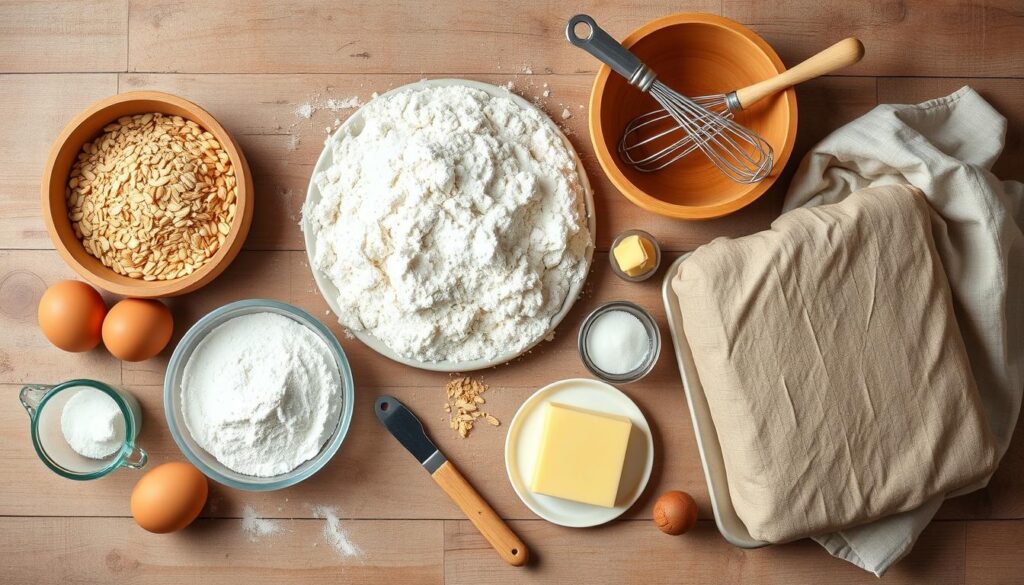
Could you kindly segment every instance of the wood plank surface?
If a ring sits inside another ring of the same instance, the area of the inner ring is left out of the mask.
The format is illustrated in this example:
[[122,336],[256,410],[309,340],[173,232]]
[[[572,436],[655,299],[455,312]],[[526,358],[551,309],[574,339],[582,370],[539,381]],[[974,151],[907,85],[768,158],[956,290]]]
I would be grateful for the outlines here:
[[127,3],[123,0],[78,0],[71,2],[55,2],[48,0],[4,0],[0,5],[0,73],[47,72],[84,72],[123,71],[127,66]]
[[[375,76],[373,85],[364,76],[346,75],[154,75],[122,74],[118,81],[121,90],[156,89],[175,93],[198,103],[217,117],[240,142],[254,173],[258,204],[246,249],[304,250],[298,220],[312,171],[329,129],[349,116],[352,109],[332,111],[327,105],[328,100],[369,99],[373,93],[419,80],[423,75]],[[590,75],[471,76],[496,85],[514,84],[512,90],[537,103],[561,124],[579,153],[595,191],[599,249],[606,249],[617,232],[640,225],[658,237],[666,250],[689,250],[718,236],[737,236],[766,228],[781,206],[782,188],[777,188],[748,207],[728,217],[704,222],[681,222],[646,213],[625,199],[607,180],[596,161],[586,128],[586,109],[592,80]],[[24,135],[0,135],[0,156],[10,153],[16,164],[9,173],[0,170],[0,192],[5,194],[0,210],[10,209],[11,215],[0,215],[0,248],[52,248],[39,216],[38,181],[50,143],[77,111],[114,88],[68,102],[63,95],[70,87],[65,80],[51,80],[49,76],[18,76],[21,86],[6,94],[0,88],[0,105],[9,105],[28,120],[46,115],[55,122],[36,133],[26,126]],[[801,89],[809,112],[823,112],[824,122],[800,131],[801,144],[807,146],[874,105],[874,85],[870,82],[850,82],[841,78],[828,78]],[[303,104],[317,105],[315,112],[308,120],[295,112]],[[844,100],[830,100],[827,95],[843,95]],[[572,117],[564,121],[562,112],[568,109]],[[794,161],[805,151],[795,151]]]
[[563,31],[569,16],[580,11],[593,11],[608,31],[620,37],[655,17],[681,10],[719,12],[719,0],[656,1],[632,3],[581,1],[572,6],[551,0],[517,3],[486,0],[468,4],[441,0],[390,3],[384,11],[375,0],[324,3],[311,0],[206,0],[190,3],[191,10],[182,10],[178,1],[130,0],[129,70],[141,72],[356,73],[460,74],[568,73],[596,71],[595,61],[580,50],[568,50]]
[[[480,428],[467,440],[458,439],[443,419],[444,386],[450,375],[426,372],[389,362],[353,339],[326,312],[326,305],[315,289],[302,252],[243,252],[223,276],[196,294],[169,302],[178,322],[171,347],[192,323],[211,309],[236,299],[259,297],[289,301],[321,318],[340,340],[352,364],[357,386],[356,414],[350,434],[340,453],[323,472],[287,491],[290,501],[282,503],[281,493],[248,494],[218,489],[220,501],[208,515],[238,515],[244,502],[258,503],[267,515],[291,517],[310,514],[308,505],[339,497],[347,513],[358,518],[458,518],[458,513],[410,456],[396,443],[370,414],[374,398],[384,390],[397,396],[419,414],[434,438],[468,478],[502,515],[513,518],[533,518],[514,493],[504,473],[503,450],[506,426]],[[555,339],[509,365],[474,374],[493,387],[486,395],[489,411],[507,424],[523,401],[538,388],[558,378],[589,377],[576,355],[575,336],[584,313],[607,300],[629,298],[651,308],[662,327],[664,347],[670,347],[658,281],[629,285],[611,274],[606,254],[598,254],[588,290],[556,333]],[[635,518],[649,518],[654,495],[671,488],[691,491],[701,504],[705,518],[711,515],[696,447],[675,365],[667,352],[649,377],[623,388],[645,412],[654,432],[656,464],[650,487],[629,515]],[[84,507],[93,515],[126,515],[125,495],[137,477],[127,471],[94,483],[59,482],[44,495],[33,496],[32,487],[50,479],[50,472],[39,463],[29,441],[14,439],[24,435],[28,419],[19,408],[0,410],[0,429],[10,429],[12,440],[0,445],[1,461],[11,461],[17,473],[0,477],[0,492],[20,496],[0,499],[0,515],[73,514]],[[23,341],[20,359],[0,378],[12,399],[22,381],[53,383],[69,378],[60,364],[67,354],[48,345],[36,326],[34,309],[46,284],[56,278],[37,268],[40,264],[67,271],[56,256],[46,251],[0,251],[10,265],[0,265],[0,280],[8,273],[27,283],[11,294],[12,306],[22,307],[20,319],[9,321],[9,330]],[[154,463],[181,458],[163,422],[162,393],[163,376],[171,348],[159,357],[145,362],[123,364],[123,385],[141,401],[145,420],[139,443],[150,452]],[[99,349],[73,357],[97,361],[95,373],[81,375],[109,381],[119,379],[99,367],[114,368],[120,363]],[[381,466],[381,458],[395,463]]]
[[971,585],[977,584],[994,585],[1016,585],[1024,581],[1021,563],[1021,543],[1024,539],[1024,522],[972,522],[966,524],[966,549],[965,582]]
[[[808,540],[761,549],[745,550],[734,547],[717,537],[713,523],[701,521],[691,533],[677,537],[662,534],[649,522],[616,522],[596,529],[574,530],[537,521],[511,523],[527,544],[539,550],[536,564],[524,572],[490,562],[484,548],[487,544],[466,521],[446,521],[445,526],[445,571],[448,582],[502,585],[506,583],[629,583],[685,585],[748,583],[761,585],[802,583],[855,585],[879,583],[877,578],[853,566],[822,555],[817,545]],[[964,583],[965,549],[964,523],[936,522],[927,528],[911,554],[887,574],[881,582],[901,584],[922,583],[939,585]]]
[[308,584],[426,584],[443,582],[443,521],[376,521],[341,519],[337,527],[358,553],[347,555],[334,546],[323,519],[293,519],[276,522],[277,533],[255,536],[245,530],[240,519],[199,520],[185,531],[170,536],[146,533],[128,518],[0,518],[0,574],[4,583],[62,585],[125,582],[155,584],[207,583],[253,585],[292,582]]
[[839,73],[842,75],[978,77],[1024,77],[1024,62],[1019,58],[1024,51],[1024,13],[1018,0],[916,0],[847,2],[736,0],[722,0],[722,14],[754,29],[772,45],[786,63],[797,62],[846,36],[858,36],[868,48],[863,62]]
[[[256,493],[239,492],[211,483],[210,503],[202,515],[213,518],[240,517],[246,504],[253,506],[261,516],[277,518],[312,517],[315,505],[337,506],[347,517],[366,519],[459,519],[463,516],[412,457],[370,415],[374,399],[386,390],[360,386],[357,391],[356,410],[350,433],[338,454],[324,470],[298,485],[282,492]],[[0,515],[35,516],[129,516],[127,495],[140,475],[126,469],[94,482],[58,481],[38,459],[27,436],[28,417],[17,405],[17,386],[0,386],[12,407],[0,411],[4,441],[0,451],[9,472],[0,480],[0,491],[6,495],[0,503]],[[443,388],[386,389],[418,414],[435,442],[502,517],[516,519],[536,518],[515,495],[504,471],[505,428],[519,404],[535,391],[535,387],[496,387],[487,393],[487,409],[505,423],[500,428],[480,427],[467,439],[461,439],[448,428],[442,408]],[[625,517],[648,520],[655,495],[670,489],[682,489],[694,495],[705,518],[712,518],[695,443],[682,397],[661,401],[638,392],[630,394],[647,416],[653,427],[656,469],[646,492]],[[152,465],[183,459],[167,429],[162,408],[162,386],[125,386],[142,403],[144,424],[138,442],[149,453]],[[44,493],[35,492],[38,485],[48,485]]]
[[[520,520],[534,517],[515,495],[504,473],[503,449],[506,427],[481,427],[466,441],[448,430],[442,409],[448,374],[424,372],[385,360],[345,333],[327,309],[311,278],[304,252],[244,252],[220,279],[193,295],[168,301],[178,321],[172,343],[158,358],[136,363],[120,363],[99,349],[83,354],[67,354],[49,345],[37,329],[34,309],[46,284],[71,273],[55,255],[46,251],[0,251],[0,297],[4,329],[17,341],[18,355],[0,354],[0,383],[12,400],[22,382],[55,383],[75,375],[120,383],[139,397],[146,418],[140,444],[149,451],[155,464],[181,458],[163,421],[162,382],[172,347],[188,327],[205,313],[228,302],[245,298],[273,298],[293,303],[321,319],[340,340],[352,364],[357,386],[356,414],[350,436],[337,457],[321,474],[287,491],[289,500],[283,503],[281,493],[249,494],[217,488],[207,516],[239,516],[245,503],[257,504],[268,517],[308,517],[311,505],[338,499],[352,518],[459,518],[458,513],[414,462],[368,413],[377,394],[393,393],[417,411],[440,446],[503,516]],[[533,391],[557,378],[589,377],[576,355],[576,335],[583,316],[604,301],[627,298],[651,309],[662,330],[663,358],[647,378],[622,389],[637,402],[651,424],[656,446],[656,465],[649,488],[626,517],[649,518],[655,495],[672,488],[687,491],[697,498],[703,519],[712,516],[687,408],[673,359],[658,278],[639,284],[624,283],[610,272],[607,254],[598,254],[586,292],[557,331],[554,338],[513,363],[474,374],[492,386],[487,396],[489,411],[507,424],[518,407]],[[127,515],[125,495],[137,476],[125,471],[95,483],[58,482],[43,495],[34,494],[34,487],[51,479],[24,437],[28,419],[19,408],[0,410],[0,429],[6,429],[10,439],[0,446],[0,461],[12,461],[11,474],[0,477],[0,492],[19,496],[0,500],[0,515],[74,514],[84,506],[92,516]],[[1024,463],[1024,433],[1017,433],[1003,465],[987,489],[948,502],[939,515],[949,519],[1024,518],[1024,486],[1018,470]],[[381,458],[396,464],[379,466]]]
[[[0,464],[0,583],[597,583],[875,583],[879,579],[829,555],[810,540],[746,552],[727,544],[717,533],[662,307],[659,276],[642,284],[624,283],[608,270],[608,245],[621,230],[640,226],[656,235],[667,252],[664,263],[718,236],[735,237],[766,228],[778,214],[788,181],[804,153],[827,134],[881,103],[917,103],[971,85],[1008,118],[1007,146],[993,169],[999,178],[1024,180],[1024,8],[1019,0],[907,0],[842,3],[799,0],[578,1],[401,2],[289,0],[83,0],[74,2],[0,1],[0,109],[11,123],[0,137],[0,374]],[[491,385],[486,406],[503,425],[479,427],[468,440],[448,430],[442,406],[447,375],[416,370],[378,357],[339,326],[312,280],[298,223],[312,168],[329,132],[354,111],[329,100],[369,100],[372,95],[426,77],[463,77],[505,86],[537,104],[562,127],[579,153],[595,191],[598,254],[582,296],[551,340],[508,364],[473,374]],[[258,297],[282,300],[305,309],[331,327],[352,363],[357,387],[353,426],[338,455],[320,473],[290,489],[270,493],[241,492],[214,483],[198,523],[175,535],[152,535],[131,520],[127,500],[139,473],[123,470],[91,483],[61,480],[44,467],[31,447],[28,419],[15,397],[22,384],[88,377],[119,385],[140,398],[144,422],[139,440],[155,464],[183,459],[166,426],[162,403],[164,373],[173,345],[200,316],[229,301]],[[254,172],[257,206],[246,248],[222,276],[200,291],[168,301],[176,320],[173,342],[163,354],[143,363],[121,363],[101,350],[69,355],[50,346],[36,325],[36,304],[48,283],[75,276],[53,251],[39,214],[39,177],[52,140],[76,113],[98,98],[135,89],[160,89],[191,99],[213,113],[241,143]],[[848,34],[862,38],[868,53],[862,64],[797,88],[800,116],[796,148],[782,179],[760,200],[734,215],[714,221],[684,222],[653,216],[630,204],[604,177],[589,140],[586,109],[597,61],[565,43],[562,30],[569,15],[586,11],[618,38],[653,18],[680,11],[704,11],[732,17],[765,37],[790,66]],[[537,519],[516,496],[504,472],[504,441],[513,413],[532,392],[553,380],[588,375],[577,356],[576,337],[582,318],[599,303],[629,299],[650,309],[662,329],[663,359],[644,381],[622,387],[648,417],[655,440],[655,469],[646,492],[621,520],[586,531],[564,528]],[[1020,568],[1024,520],[1024,422],[988,488],[947,502],[909,555],[880,580],[884,583],[973,584],[1024,583]],[[380,393],[394,394],[416,411],[439,446],[530,548],[535,561],[523,571],[506,566],[427,475],[368,412]],[[701,522],[684,537],[663,536],[649,520],[654,498],[669,488],[691,492],[699,504]],[[334,546],[340,533],[361,552],[349,556]],[[333,534],[323,508],[339,516]],[[307,103],[314,112],[307,118],[296,110]],[[277,532],[257,535],[256,525]]]
[[113,74],[37,74],[33,75],[0,75],[0,110],[12,122],[0,137],[0,240],[0,248],[52,248],[40,215],[40,183],[44,165],[52,142],[73,116],[92,102],[117,92],[117,76]]
[[[61,351],[50,344],[39,329],[37,317],[38,301],[48,285],[58,280],[76,277],[74,272],[52,252],[12,250],[0,250],[0,330],[4,339],[0,348],[0,383],[46,383],[77,377],[88,377],[121,383],[121,368],[119,362],[103,352],[95,351],[74,354]],[[109,301],[115,298],[106,293],[104,298]],[[8,404],[13,407],[17,402]]]

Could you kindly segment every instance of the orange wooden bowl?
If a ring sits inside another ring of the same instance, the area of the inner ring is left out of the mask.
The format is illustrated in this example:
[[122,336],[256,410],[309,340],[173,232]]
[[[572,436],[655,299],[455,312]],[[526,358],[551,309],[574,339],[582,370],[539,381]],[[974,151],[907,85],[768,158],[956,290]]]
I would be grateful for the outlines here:
[[[764,137],[773,147],[775,159],[773,173],[761,182],[748,185],[736,183],[725,176],[703,155],[695,153],[659,171],[648,173],[639,172],[620,160],[617,150],[624,128],[636,116],[660,107],[652,98],[641,92],[606,66],[602,66],[595,80],[590,101],[589,128],[599,163],[613,184],[631,201],[643,209],[668,217],[686,219],[709,219],[732,213],[757,199],[775,182],[791,155],[797,131],[797,107],[795,93],[792,89],[767,98],[737,115],[736,119]],[[633,32],[622,43],[655,71],[662,82],[685,95],[694,96],[726,93],[780,73],[786,68],[771,47],[751,30],[726,18],[702,13],[682,13],[655,20]]]
[[[117,95],[98,101],[76,116],[63,130],[52,147],[45,167],[41,189],[43,217],[54,246],[66,262],[83,278],[97,287],[119,295],[146,298],[174,296],[194,291],[209,283],[231,263],[241,249],[251,224],[253,212],[253,194],[251,172],[241,149],[224,128],[207,112],[195,104],[170,94],[151,91],[136,91]],[[226,151],[234,167],[237,185],[236,213],[224,243],[210,260],[191,274],[177,279],[162,281],[146,281],[117,274],[87,252],[74,233],[68,214],[65,190],[71,169],[83,145],[100,135],[105,126],[123,116],[151,112],[175,115],[193,121],[212,134]]]

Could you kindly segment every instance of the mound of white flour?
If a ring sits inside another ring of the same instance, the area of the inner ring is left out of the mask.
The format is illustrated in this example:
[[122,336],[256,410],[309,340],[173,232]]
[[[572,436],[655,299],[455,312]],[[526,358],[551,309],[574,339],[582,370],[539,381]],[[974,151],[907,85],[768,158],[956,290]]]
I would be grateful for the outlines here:
[[572,287],[586,278],[586,253],[591,240],[583,204],[584,196],[573,155],[546,119],[508,99],[466,87],[454,86],[406,91],[371,102],[362,112],[362,122],[339,132],[331,141],[333,165],[314,177],[322,198],[303,212],[316,240],[313,268],[326,275],[338,290],[339,321],[351,330],[369,332],[400,355],[420,361],[467,361],[519,351],[545,334]]
[[340,374],[329,348],[324,341],[306,328],[288,317],[269,312],[243,315],[229,320],[212,330],[194,350],[185,367],[181,387],[181,406],[188,431],[198,444],[225,466],[239,473],[261,477],[269,477],[289,472],[316,455],[336,429],[342,403]]

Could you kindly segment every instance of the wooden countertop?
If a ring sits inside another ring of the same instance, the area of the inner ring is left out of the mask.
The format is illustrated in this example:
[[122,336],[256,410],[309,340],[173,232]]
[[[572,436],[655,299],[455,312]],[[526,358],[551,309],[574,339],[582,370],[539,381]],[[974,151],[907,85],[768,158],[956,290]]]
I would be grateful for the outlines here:
[[[0,4],[0,108],[7,125],[0,138],[0,379],[5,398],[0,408],[0,581],[11,583],[620,583],[876,583],[875,577],[829,555],[810,540],[748,552],[730,546],[716,533],[678,373],[667,355],[645,381],[623,388],[650,417],[657,445],[656,469],[646,493],[624,519],[598,529],[570,530],[536,519],[515,496],[502,466],[505,427],[482,427],[462,441],[442,423],[443,387],[449,376],[401,367],[372,353],[335,325],[311,278],[297,221],[311,170],[330,126],[350,112],[319,109],[309,120],[295,114],[299,104],[370,94],[425,77],[455,76],[514,86],[514,91],[537,101],[570,133],[596,188],[599,251],[585,294],[551,341],[509,365],[478,373],[490,386],[488,409],[506,423],[533,389],[556,379],[587,375],[576,354],[574,337],[582,315],[601,301],[625,298],[647,306],[664,325],[658,279],[637,286],[621,282],[607,269],[607,247],[615,232],[640,226],[659,237],[671,258],[719,235],[740,235],[765,228],[779,211],[784,184],[733,217],[702,223],[675,222],[644,213],[621,197],[601,174],[586,135],[586,104],[596,62],[563,41],[563,24],[573,12],[588,11],[618,38],[651,18],[681,10],[708,11],[731,17],[763,34],[790,65],[846,35],[860,36],[868,50],[862,64],[799,88],[800,131],[790,171],[812,143],[879,103],[922,101],[971,84],[1011,120],[1007,148],[995,169],[1002,178],[1024,179],[1024,16],[1018,0],[853,2],[726,0],[586,2],[376,2],[105,0],[58,2],[9,0]],[[358,398],[350,437],[325,470],[295,488],[260,495],[214,486],[202,519],[178,535],[152,535],[139,529],[128,514],[128,495],[139,474],[122,470],[100,481],[78,483],[56,477],[39,462],[29,441],[28,420],[15,398],[21,384],[89,377],[127,388],[140,399],[145,415],[141,443],[157,463],[183,459],[166,431],[160,389],[169,352],[145,363],[122,364],[101,351],[68,355],[48,345],[35,324],[36,302],[49,282],[74,275],[53,250],[39,216],[38,183],[49,144],[74,113],[102,96],[140,88],[167,90],[208,108],[237,138],[251,163],[257,187],[257,214],[245,249],[227,273],[199,292],[172,301],[178,336],[202,314],[231,300],[265,296],[300,305],[330,325],[353,362]],[[1020,583],[1024,544],[1024,433],[1019,433],[988,489],[947,503],[911,553],[882,580],[891,583]],[[530,546],[536,562],[525,570],[505,566],[431,480],[368,413],[376,394],[393,393],[419,413],[444,451]],[[670,488],[691,492],[703,508],[698,528],[684,537],[665,537],[648,520],[654,497]],[[333,506],[358,556],[344,556],[325,540],[315,506]],[[280,532],[251,538],[241,527],[245,507],[278,523]]]

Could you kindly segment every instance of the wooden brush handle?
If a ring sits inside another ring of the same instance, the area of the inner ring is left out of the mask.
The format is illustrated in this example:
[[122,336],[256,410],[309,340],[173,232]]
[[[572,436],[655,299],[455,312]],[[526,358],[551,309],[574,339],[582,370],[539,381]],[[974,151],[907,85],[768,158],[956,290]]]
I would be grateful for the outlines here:
[[736,97],[743,108],[747,108],[768,96],[803,82],[829,73],[856,63],[864,56],[864,46],[857,38],[849,37],[820,52],[797,65],[775,76],[736,91]]
[[525,545],[475,490],[450,461],[446,461],[431,475],[435,481],[458,506],[491,545],[508,564],[515,566],[522,566],[528,561],[528,551]]

